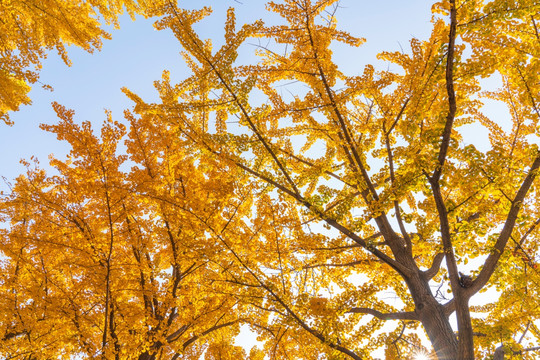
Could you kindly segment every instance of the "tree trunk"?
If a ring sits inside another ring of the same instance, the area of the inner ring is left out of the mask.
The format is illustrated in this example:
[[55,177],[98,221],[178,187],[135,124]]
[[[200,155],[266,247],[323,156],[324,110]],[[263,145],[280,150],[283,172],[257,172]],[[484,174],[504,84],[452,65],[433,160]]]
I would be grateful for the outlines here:
[[501,344],[496,350],[493,357],[493,360],[504,360],[504,348]]
[[468,299],[461,295],[461,291],[458,291],[454,296],[456,303],[456,313],[458,325],[459,351],[458,359],[463,360],[474,360],[474,350],[473,333],[469,307]]
[[419,311],[420,319],[424,327],[436,353],[439,360],[458,360],[458,342],[453,330],[450,325],[449,321],[441,305],[435,301],[426,301],[423,309]]
[[431,292],[428,281],[424,279],[419,269],[417,275],[406,280],[414,301],[419,320],[422,324],[435,351],[439,360],[458,360],[458,341],[443,307],[435,298]]

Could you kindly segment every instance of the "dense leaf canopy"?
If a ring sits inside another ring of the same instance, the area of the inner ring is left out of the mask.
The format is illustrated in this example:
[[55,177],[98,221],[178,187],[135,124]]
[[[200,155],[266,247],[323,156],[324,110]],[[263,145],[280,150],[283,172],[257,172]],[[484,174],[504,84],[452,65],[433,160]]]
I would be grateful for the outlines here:
[[[102,39],[110,39],[110,34],[103,29],[104,24],[118,26],[118,16],[126,11],[133,17],[136,13],[148,16],[154,16],[160,14],[162,4],[158,1],[106,0],[72,1],[68,0],[3,0],[0,5],[0,119],[9,124],[9,111],[17,110],[21,104],[31,104],[28,94],[31,84],[38,82],[42,59],[52,50],[56,50],[67,65],[71,63],[66,50],[66,46],[76,46],[90,52],[101,48]],[[46,84],[42,84],[46,89],[51,87]]]

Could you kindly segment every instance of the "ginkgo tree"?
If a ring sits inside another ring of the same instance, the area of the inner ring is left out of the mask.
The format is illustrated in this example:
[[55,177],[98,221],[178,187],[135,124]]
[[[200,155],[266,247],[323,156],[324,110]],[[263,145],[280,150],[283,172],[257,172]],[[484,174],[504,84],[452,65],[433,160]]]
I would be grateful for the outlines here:
[[[306,332],[327,346],[330,355],[340,353],[359,359],[386,343],[388,353],[399,355],[417,341],[409,330],[422,325],[439,359],[473,359],[496,351],[534,356],[522,341],[530,336],[530,344],[537,344],[537,230],[538,220],[536,175],[540,162],[538,147],[538,58],[540,46],[536,20],[540,5],[532,0],[510,3],[506,1],[445,1],[433,4],[433,32],[428,40],[412,39],[409,53],[382,53],[380,57],[401,67],[399,71],[378,71],[368,65],[358,77],[341,73],[332,59],[332,42],[341,42],[356,47],[363,41],[337,28],[331,1],[293,0],[267,3],[268,9],[282,16],[285,25],[267,26],[258,22],[235,30],[234,12],[230,11],[225,28],[225,45],[213,52],[210,42],[199,38],[191,26],[205,15],[174,8],[159,24],[172,30],[184,49],[194,75],[176,86],[165,77],[157,86],[162,103],[149,105],[131,93],[137,114],[156,114],[181,128],[182,134],[213,156],[235,164],[259,182],[267,184],[256,212],[258,238],[269,257],[255,264],[252,257],[235,255],[247,272],[237,286],[257,287],[266,300],[259,310],[270,313],[269,323],[292,334],[288,336],[271,327],[260,331],[262,337],[274,338],[275,347],[299,346],[290,341],[298,331]],[[269,44],[259,49],[260,63],[249,65],[235,65],[238,49],[247,37],[264,37]],[[509,107],[508,130],[480,112],[483,97],[501,102]],[[468,124],[475,122],[489,133],[490,149],[484,152],[461,140]],[[488,288],[500,289],[500,297],[485,306],[471,307],[471,297]],[[482,94],[479,79],[497,75],[503,80],[501,89]],[[304,84],[307,89],[287,97],[277,88],[290,80]],[[402,301],[393,307],[380,297],[389,290]],[[402,322],[388,333],[381,326],[388,319]],[[459,272],[473,258],[477,264],[469,274]],[[331,234],[317,231],[319,224],[335,229]],[[238,125],[228,130],[227,119],[238,119]],[[436,285],[449,293],[440,295],[432,287]],[[453,327],[449,319],[455,313],[457,326]]]
[[[72,149],[66,160],[53,159],[51,163],[59,174],[49,177],[37,164],[27,163],[28,172],[15,183],[10,195],[3,198],[1,210],[4,220],[10,220],[10,230],[3,232],[0,245],[3,256],[1,285],[1,332],[0,353],[4,358],[47,359],[77,355],[92,358],[149,360],[158,358],[199,358],[201,354],[244,353],[244,349],[232,343],[242,320],[238,299],[212,289],[212,283],[226,280],[220,274],[230,265],[227,257],[219,257],[225,250],[221,243],[208,240],[207,228],[220,226],[224,235],[228,226],[234,227],[236,220],[223,218],[241,205],[234,197],[238,171],[220,166],[211,158],[198,156],[186,142],[173,136],[150,120],[130,118],[130,131],[110,118],[103,124],[100,136],[96,136],[88,122],[78,125],[73,122],[73,112],[56,104],[55,108],[61,120],[57,125],[43,127],[69,143]],[[126,136],[127,151],[133,167],[129,172],[121,170],[128,157],[117,152],[118,141]]]
[[[100,139],[72,123],[70,112],[56,105],[61,124],[45,127],[71,143],[73,161],[52,161],[60,175],[48,177],[40,170],[29,170],[2,202],[2,214],[11,227],[3,231],[2,250],[4,254],[2,326],[4,354],[30,354],[38,346],[51,349],[49,354],[85,354],[89,357],[251,359],[370,359],[383,349],[387,359],[411,358],[422,352],[440,359],[535,358],[540,350],[538,242],[538,201],[540,69],[540,4],[532,0],[446,0],[433,4],[432,32],[428,39],[411,39],[408,51],[380,53],[380,58],[394,65],[382,71],[369,64],[355,75],[341,73],[331,52],[336,41],[357,48],[363,40],[337,28],[336,0],[284,0],[265,4],[283,20],[276,26],[260,21],[237,28],[234,9],[227,11],[224,45],[214,51],[211,40],[201,39],[192,26],[210,14],[210,9],[185,10],[171,2],[160,8],[164,15],[155,27],[175,33],[193,75],[174,85],[167,71],[155,85],[161,100],[154,104],[125,89],[136,105],[126,116],[128,130],[108,122]],[[233,342],[240,324],[248,324],[261,343],[247,354]],[[264,39],[257,51],[260,61],[248,65],[237,63],[239,51],[248,38]],[[464,140],[473,124],[490,136],[485,149]],[[506,104],[509,113],[491,119],[481,112],[484,101]],[[500,78],[500,88],[483,91],[481,78]],[[116,145],[126,135],[126,155],[116,155]]]

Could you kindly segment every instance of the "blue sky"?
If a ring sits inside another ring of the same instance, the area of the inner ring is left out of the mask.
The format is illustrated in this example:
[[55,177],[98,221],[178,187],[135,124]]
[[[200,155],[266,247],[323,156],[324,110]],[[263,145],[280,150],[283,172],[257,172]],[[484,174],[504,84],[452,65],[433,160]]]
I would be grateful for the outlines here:
[[[179,54],[181,48],[169,30],[157,31],[152,28],[153,19],[145,19],[140,17],[133,21],[126,15],[121,19],[119,31],[111,28],[112,40],[105,40],[101,51],[90,54],[76,48],[69,48],[69,54],[73,64],[70,68],[53,52],[44,60],[40,81],[53,87],[53,92],[45,91],[37,84],[29,95],[34,103],[11,115],[15,125],[11,127],[0,125],[0,175],[11,181],[25,170],[19,161],[34,156],[40,160],[41,166],[46,167],[49,153],[61,158],[68,151],[66,144],[57,141],[55,136],[39,129],[39,123],[53,124],[58,121],[50,103],[54,100],[75,111],[77,121],[91,120],[98,127],[105,118],[104,109],[111,110],[114,118],[121,121],[123,110],[131,108],[132,104],[121,91],[122,86],[128,88],[147,100],[157,99],[152,83],[159,78],[163,70],[170,70],[172,79],[179,80],[189,76]],[[395,51],[408,48],[408,42],[411,37],[426,39],[430,34],[431,3],[423,0],[382,0],[378,1],[364,0],[342,0],[337,15],[339,26],[357,36],[367,38],[367,43],[356,49],[340,47],[335,50],[336,59],[343,72],[351,75],[360,74],[365,64],[376,63],[381,70],[387,65],[376,60],[376,54],[384,50]],[[206,5],[213,7],[214,13],[198,25],[202,37],[213,39],[217,46],[222,38],[226,9],[231,6],[237,8],[237,26],[261,18],[271,24],[271,18],[264,8],[265,0],[222,0],[206,1],[182,0],[179,5],[189,8],[197,8]],[[247,55],[256,47],[248,45],[244,48]],[[0,183],[0,189],[5,189],[5,185]]]

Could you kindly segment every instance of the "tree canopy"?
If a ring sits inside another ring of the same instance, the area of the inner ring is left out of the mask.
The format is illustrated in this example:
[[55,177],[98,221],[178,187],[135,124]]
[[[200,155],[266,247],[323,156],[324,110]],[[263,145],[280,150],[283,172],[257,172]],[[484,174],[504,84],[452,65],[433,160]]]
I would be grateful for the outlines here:
[[[47,174],[36,161],[27,162],[27,170],[0,201],[2,269],[0,284],[0,354],[6,358],[39,359],[78,357],[112,359],[332,359],[413,358],[423,353],[439,359],[536,358],[540,350],[539,202],[540,38],[540,3],[532,0],[447,0],[433,3],[432,32],[428,39],[411,39],[408,49],[378,55],[393,66],[381,70],[369,64],[355,74],[342,73],[332,55],[335,44],[360,47],[364,40],[338,28],[337,0],[285,0],[266,3],[266,8],[282,19],[271,25],[261,21],[237,27],[234,8],[228,10],[223,45],[216,49],[193,28],[196,23],[208,21],[211,9],[187,10],[169,1],[160,5],[155,28],[175,33],[192,75],[175,84],[166,70],[155,85],[160,100],[153,103],[124,88],[134,105],[120,121],[108,116],[97,135],[89,122],[76,123],[73,111],[55,103],[59,124],[41,126],[72,146],[67,159],[51,159],[55,172]],[[248,39],[259,39],[258,60],[246,65],[238,62],[239,51]],[[258,339],[258,345],[247,350],[234,340],[245,325]],[[507,106],[508,112],[492,119],[482,112],[486,101]],[[485,149],[466,140],[473,126],[490,138]],[[481,82],[488,77],[501,85],[486,91]]]
[[[52,50],[56,50],[66,65],[71,65],[65,46],[77,46],[89,52],[101,49],[102,39],[110,39],[110,34],[103,29],[105,25],[113,25],[118,28],[118,16],[127,11],[132,17],[136,14],[151,16],[159,15],[161,3],[157,1],[107,0],[74,1],[64,0],[27,0],[23,1],[5,0],[0,5],[0,73],[0,119],[9,124],[9,112],[18,110],[20,105],[32,103],[28,95],[30,84],[38,83],[42,60]],[[45,88],[50,88],[48,84],[43,84]]]

